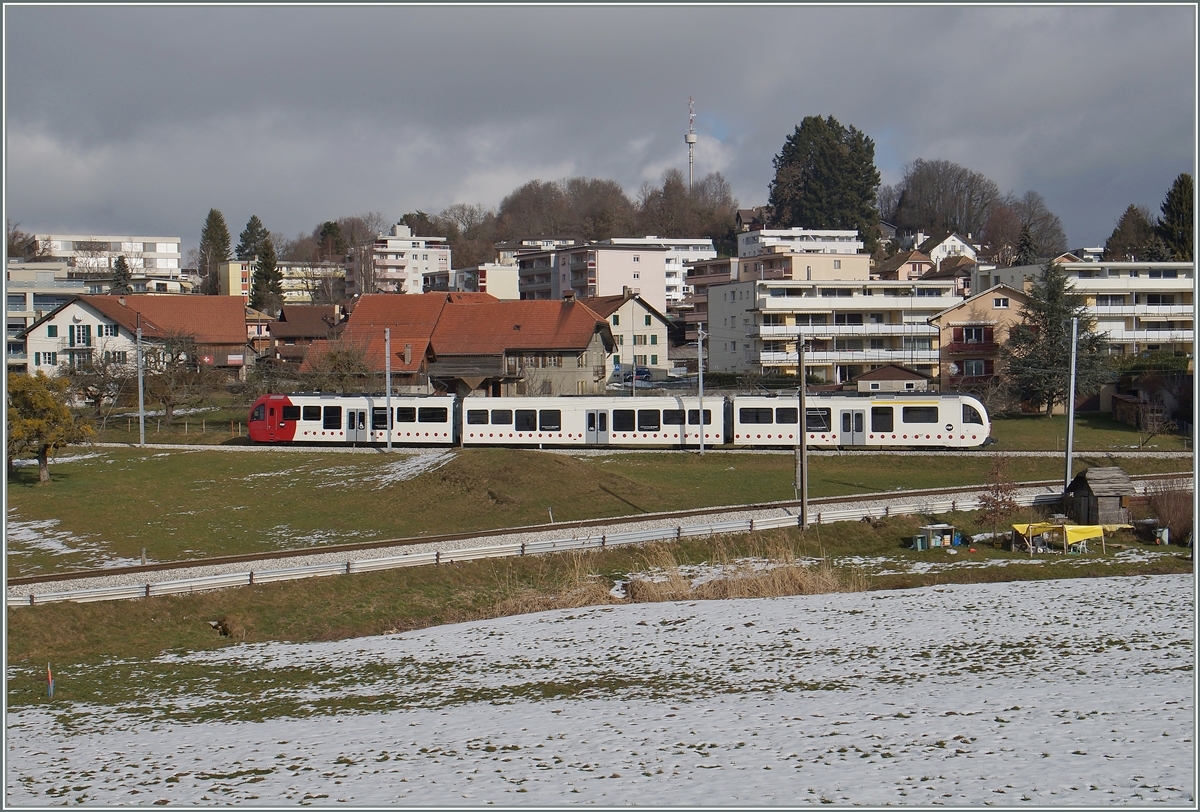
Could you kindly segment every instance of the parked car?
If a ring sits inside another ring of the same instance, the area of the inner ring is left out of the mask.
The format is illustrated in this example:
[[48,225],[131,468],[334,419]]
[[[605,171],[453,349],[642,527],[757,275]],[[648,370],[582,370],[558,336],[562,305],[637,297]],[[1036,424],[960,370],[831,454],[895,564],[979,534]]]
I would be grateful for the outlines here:
[[643,382],[647,382],[651,380],[651,376],[649,368],[643,367],[637,367],[635,372],[626,372],[623,376],[623,381],[626,383],[630,383],[636,376],[636,380]]

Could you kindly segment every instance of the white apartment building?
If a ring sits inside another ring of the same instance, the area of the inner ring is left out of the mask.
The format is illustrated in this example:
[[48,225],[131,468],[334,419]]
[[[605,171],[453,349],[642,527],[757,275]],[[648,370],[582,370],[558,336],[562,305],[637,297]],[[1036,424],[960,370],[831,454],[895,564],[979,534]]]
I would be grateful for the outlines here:
[[[1097,332],[1107,333],[1110,353],[1116,355],[1135,354],[1146,351],[1170,351],[1194,353],[1194,262],[1128,262],[1082,261],[1061,263],[1061,267],[1075,291],[1085,297],[1097,320]],[[994,284],[1005,284],[1020,290],[1040,274],[1043,266],[1031,265],[978,271],[973,275],[972,284],[984,283],[978,290]]]
[[538,237],[507,241],[496,244],[497,262],[502,265],[516,265],[518,254],[532,251],[553,250],[571,247],[581,244],[580,240],[573,237]]
[[856,254],[863,251],[864,244],[856,230],[808,229],[796,227],[787,229],[763,229],[738,233],[738,257],[743,258],[751,257],[770,252],[776,245],[791,253],[821,253]]
[[639,295],[652,307],[660,313],[666,310],[666,249],[660,245],[627,245],[593,243],[577,247],[522,253],[518,255],[519,287],[521,299],[560,299],[568,293],[573,294],[577,300],[623,294],[626,288]]
[[710,238],[662,238],[652,235],[642,238],[621,237],[603,240],[596,243],[602,245],[645,246],[658,246],[666,249],[664,286],[666,307],[674,309],[680,305],[688,292],[686,278],[686,264],[716,258],[717,252]]
[[[349,297],[372,293],[423,293],[423,279],[425,275],[451,270],[451,252],[444,237],[414,237],[409,226],[397,222],[389,235],[380,234],[366,257],[354,257],[348,262],[345,273],[346,293]],[[372,263],[372,274],[364,274],[360,263],[368,261]]]
[[333,303],[347,298],[348,275],[346,266],[333,262],[278,261],[276,266],[281,276],[282,302],[288,304]]
[[486,293],[500,300],[520,300],[519,283],[519,271],[515,264],[486,263],[475,267],[456,269],[424,275],[424,292],[439,291],[476,292]]
[[802,333],[806,341],[805,371],[830,383],[843,383],[860,374],[893,362],[935,378],[939,371],[939,329],[927,322],[930,317],[963,300],[954,291],[953,281],[887,281],[863,279],[833,279],[824,281],[750,280],[708,286],[708,358],[711,371],[796,375],[798,365],[797,336]]
[[181,276],[180,261],[180,237],[64,234],[37,235],[34,248],[38,258],[65,261],[70,268],[71,275],[78,278],[111,277],[113,267],[118,257],[123,255],[132,273],[146,277],[179,280]]

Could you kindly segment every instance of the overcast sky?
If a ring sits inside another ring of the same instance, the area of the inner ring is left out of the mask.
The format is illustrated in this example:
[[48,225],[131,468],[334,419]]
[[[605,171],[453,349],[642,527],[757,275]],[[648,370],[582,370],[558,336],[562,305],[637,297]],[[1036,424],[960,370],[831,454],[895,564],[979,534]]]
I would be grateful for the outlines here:
[[617,180],[631,196],[672,166],[687,172],[688,96],[695,98],[695,177],[721,171],[743,208],[766,203],[774,156],[804,115],[832,116],[872,137],[884,184],[898,182],[905,164],[918,158],[951,160],[990,177],[1004,192],[1036,190],[1062,219],[1071,248],[1102,244],[1130,202],[1157,210],[1176,175],[1196,170],[1196,23],[1193,5],[1122,7],[356,7],[5,7],[5,215],[26,231],[177,236],[194,248],[209,208],[222,210],[235,240],[251,214],[291,237],[329,219],[376,209],[392,220],[418,208],[433,214],[458,201],[491,207],[524,181],[584,176]]

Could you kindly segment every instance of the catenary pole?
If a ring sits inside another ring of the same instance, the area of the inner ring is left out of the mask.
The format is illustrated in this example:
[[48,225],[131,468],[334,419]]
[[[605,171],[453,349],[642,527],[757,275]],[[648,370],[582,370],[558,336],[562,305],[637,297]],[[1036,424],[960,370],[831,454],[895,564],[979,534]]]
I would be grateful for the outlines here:
[[393,415],[391,401],[391,361],[390,338],[390,328],[385,327],[385,397],[387,413],[387,418],[385,422],[385,427],[387,438],[386,445],[386,449],[389,454],[392,450],[392,431]]
[[704,431],[705,427],[703,402],[704,390],[703,384],[704,380],[704,360],[703,343],[705,335],[702,321],[698,326],[697,344],[698,348],[698,391],[699,407],[698,411],[699,437],[699,453],[702,457],[704,451]]
[[139,436],[139,446],[145,447],[145,420],[144,397],[144,366],[142,346],[142,330],[140,326],[140,313],[137,313],[136,332],[136,346],[138,381]]
[[1071,324],[1070,372],[1067,411],[1066,446],[1064,483],[1064,495],[1072,479],[1073,426],[1074,422],[1078,325],[1078,317],[1072,317]]
[[799,492],[800,506],[800,521],[802,529],[807,529],[809,523],[808,500],[807,462],[806,388],[805,361],[805,347],[803,331],[799,331],[797,340],[798,362],[798,422],[797,429],[798,435],[796,465],[796,485]]

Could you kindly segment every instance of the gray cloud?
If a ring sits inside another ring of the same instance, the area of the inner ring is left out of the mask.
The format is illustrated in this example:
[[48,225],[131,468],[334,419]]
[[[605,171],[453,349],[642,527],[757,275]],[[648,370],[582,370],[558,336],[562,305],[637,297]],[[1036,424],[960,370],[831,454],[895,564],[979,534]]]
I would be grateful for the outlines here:
[[525,180],[583,175],[616,179],[631,195],[670,166],[686,169],[687,96],[697,99],[696,172],[722,171],[744,206],[765,203],[774,154],[804,115],[832,115],[872,136],[884,182],[896,182],[905,163],[920,157],[950,159],[990,176],[1005,191],[1037,190],[1062,218],[1072,246],[1101,244],[1129,202],[1157,207],[1176,174],[1193,170],[1196,49],[1193,7],[377,7],[43,7],[6,8],[6,215],[27,229],[177,235],[193,246],[208,208],[221,208],[235,233],[254,212],[272,229],[295,234],[327,218],[373,209],[395,218],[418,208],[435,212],[454,202],[495,204]]

